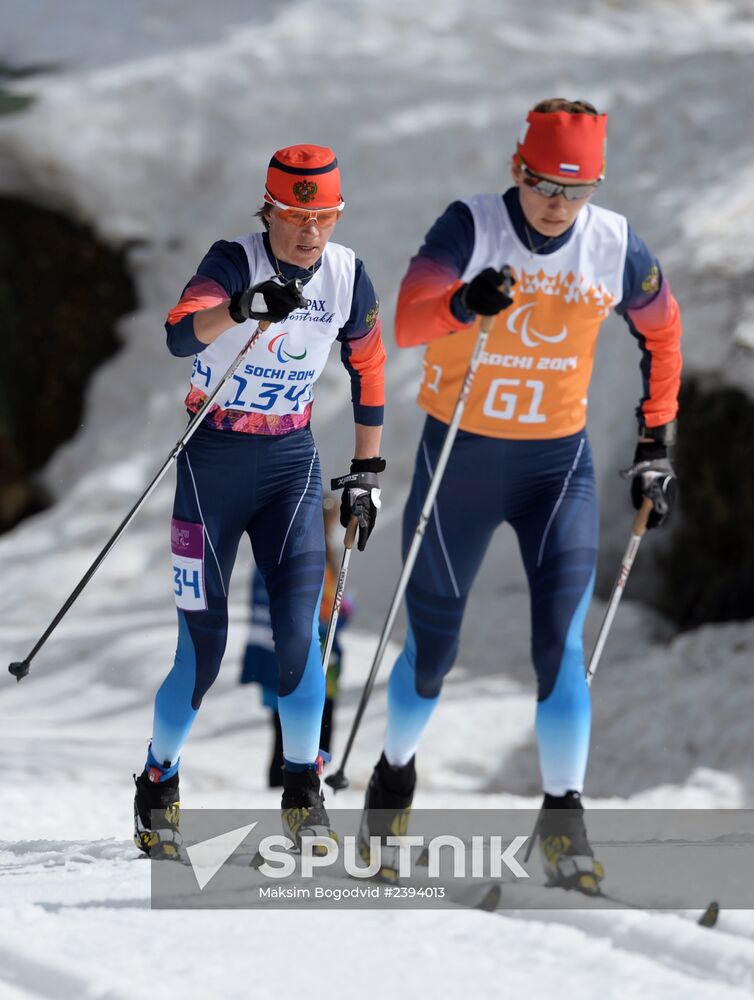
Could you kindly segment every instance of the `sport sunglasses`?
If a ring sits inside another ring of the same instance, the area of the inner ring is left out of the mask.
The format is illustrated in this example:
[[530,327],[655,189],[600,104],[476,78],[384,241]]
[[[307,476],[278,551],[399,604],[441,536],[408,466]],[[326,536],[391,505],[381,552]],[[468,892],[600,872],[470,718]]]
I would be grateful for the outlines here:
[[601,178],[589,184],[575,184],[563,185],[545,178],[529,169],[525,164],[519,163],[520,167],[523,173],[523,182],[537,193],[546,198],[551,198],[562,194],[569,202],[590,197],[601,183]]
[[303,209],[291,207],[272,198],[269,194],[265,193],[264,200],[269,204],[273,205],[279,209],[279,217],[284,221],[292,223],[297,226],[302,228],[312,221],[319,226],[325,226],[335,223],[346,205],[343,201],[335,208],[317,209]]

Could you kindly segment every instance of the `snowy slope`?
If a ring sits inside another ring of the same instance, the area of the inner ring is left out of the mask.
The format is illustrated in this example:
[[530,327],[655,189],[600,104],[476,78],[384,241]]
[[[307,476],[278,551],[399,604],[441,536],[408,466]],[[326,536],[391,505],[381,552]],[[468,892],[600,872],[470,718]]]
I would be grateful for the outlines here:
[[[734,365],[739,380],[752,377],[743,344],[753,313],[742,288],[751,272],[754,136],[747,127],[754,33],[749,0],[641,0],[631,5],[583,0],[522,7],[491,0],[436,0],[428,7],[413,0],[296,0],[283,4],[227,0],[189,11],[176,2],[116,4],[5,0],[4,58],[63,65],[33,85],[39,101],[24,115],[0,119],[0,188],[64,208],[112,240],[139,240],[130,253],[142,308],[120,324],[126,346],[93,380],[83,432],[53,459],[45,475],[61,499],[56,507],[0,539],[0,649],[9,661],[26,653],[179,435],[188,364],[166,356],[161,319],[210,241],[247,228],[271,150],[302,138],[329,143],[339,151],[348,207],[337,238],[359,249],[383,297],[390,361],[390,402],[385,451],[391,461],[378,544],[353,561],[352,585],[360,600],[359,628],[350,638],[338,738],[346,734],[397,572],[397,524],[420,420],[413,402],[421,357],[390,347],[390,321],[399,279],[429,223],[451,198],[505,186],[507,157],[525,108],[546,94],[586,95],[612,114],[609,174],[600,201],[624,212],[663,259],[684,308],[688,364],[713,371]],[[290,989],[290,967],[306,970],[294,988],[344,996],[553,996],[570,973],[581,997],[745,997],[754,989],[754,916],[727,912],[714,932],[699,929],[687,915],[588,912],[342,914],[150,913],[148,869],[130,845],[131,773],[141,767],[155,689],[170,664],[175,641],[166,531],[172,485],[165,481],[19,686],[0,673],[2,839],[0,847],[0,997],[122,997],[142,994],[159,982],[185,997],[276,997]],[[595,684],[595,738],[588,787],[594,804],[726,808],[752,805],[752,624],[709,627],[669,642],[663,623],[626,601]],[[500,532],[472,598],[461,657],[422,749],[418,806],[535,805],[537,788],[525,589],[511,537]],[[254,694],[234,685],[246,623],[244,558],[233,581],[231,634],[224,672],[206,701],[184,756],[183,801],[191,807],[271,806],[276,798],[262,786],[270,733]],[[636,347],[616,320],[601,338],[590,422],[602,484],[608,577],[631,520],[616,470],[630,454],[638,381]],[[319,386],[315,421],[327,475],[339,473],[351,451],[346,379],[336,360]],[[386,666],[352,757],[352,788],[337,803],[356,806],[380,745]],[[596,602],[587,631],[593,641],[603,608]],[[649,564],[655,541],[648,539],[639,559]]]
[[[468,911],[409,913],[149,912],[149,866],[129,843],[130,773],[141,759],[150,705],[149,684],[119,686],[125,666],[93,674],[89,664],[56,675],[48,672],[2,690],[4,823],[0,851],[1,890],[0,997],[127,997],[147,992],[157,974],[187,997],[276,997],[292,987],[287,974],[296,942],[304,949],[312,964],[295,988],[312,988],[320,975],[331,997],[433,994],[491,998],[525,991],[532,997],[550,997],[576,960],[582,997],[746,997],[754,986],[754,916],[725,910],[714,932],[698,927],[690,913],[502,911],[494,915]],[[469,678],[458,672],[431,727],[420,760],[421,791],[416,804],[427,808],[533,806],[536,800],[485,791],[491,778],[479,761],[503,759],[528,739],[533,707],[530,696],[511,681]],[[278,796],[262,787],[270,733],[254,692],[236,688],[232,668],[240,652],[238,637],[230,648],[228,668],[206,702],[184,757],[183,803],[195,808],[273,807]],[[684,786],[665,786],[629,799],[634,805],[733,806],[741,804],[740,786],[723,772],[698,770]],[[354,787],[338,796],[335,808],[358,806],[380,736],[384,688],[379,684],[349,771]],[[357,697],[373,644],[372,638],[354,632],[347,641],[348,674],[342,715]],[[128,624],[109,621],[117,649],[128,646]],[[159,631],[140,624],[142,653],[149,642],[163,645]]]

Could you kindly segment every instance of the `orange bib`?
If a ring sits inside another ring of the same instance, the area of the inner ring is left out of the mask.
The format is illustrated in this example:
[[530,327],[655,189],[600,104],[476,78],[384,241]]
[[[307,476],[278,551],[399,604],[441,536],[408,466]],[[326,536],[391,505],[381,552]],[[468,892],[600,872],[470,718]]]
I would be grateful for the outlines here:
[[[512,265],[516,279],[514,304],[496,317],[481,358],[460,426],[464,430],[491,437],[518,439],[558,438],[579,432],[586,424],[587,396],[599,328],[622,291],[622,273],[625,256],[625,237],[621,242],[621,217],[593,206],[586,207],[567,245],[550,255],[534,255],[517,240],[501,200],[490,201],[490,196],[479,196],[468,203],[475,216],[484,210],[500,213],[500,225],[476,224],[477,244],[464,281],[487,266]],[[426,351],[418,403],[425,411],[447,424],[451,418],[481,325],[478,319],[472,326],[431,343]],[[613,232],[615,238],[606,242],[606,236]]]

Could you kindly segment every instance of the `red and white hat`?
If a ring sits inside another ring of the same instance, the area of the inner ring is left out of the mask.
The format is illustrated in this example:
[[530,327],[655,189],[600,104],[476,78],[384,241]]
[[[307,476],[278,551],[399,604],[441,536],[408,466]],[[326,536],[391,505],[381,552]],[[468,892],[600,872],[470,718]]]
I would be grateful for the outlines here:
[[520,133],[517,146],[517,155],[522,163],[536,173],[590,180],[595,180],[604,178],[607,114],[596,115],[581,113],[573,114],[566,111],[548,112],[530,111]]
[[268,204],[279,204],[292,207],[300,206],[315,210],[327,208],[341,208],[344,204],[340,190],[340,176],[337,158],[331,149],[314,145],[300,144],[278,150],[272,157],[268,166],[264,199]]

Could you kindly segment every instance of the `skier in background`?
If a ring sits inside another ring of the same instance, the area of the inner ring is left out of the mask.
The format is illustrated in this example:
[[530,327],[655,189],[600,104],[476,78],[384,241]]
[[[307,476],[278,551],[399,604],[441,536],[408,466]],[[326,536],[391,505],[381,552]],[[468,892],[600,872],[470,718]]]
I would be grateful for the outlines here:
[[[606,117],[586,102],[554,99],[541,102],[527,115],[511,165],[513,184],[504,194],[480,195],[454,202],[432,226],[402,282],[396,314],[396,340],[400,347],[427,344],[419,404],[427,413],[403,524],[403,551],[408,550],[478,334],[481,317],[495,317],[407,591],[408,636],[389,678],[387,726],[383,752],[369,782],[361,828],[361,854],[369,856],[368,836],[404,832],[416,782],[415,753],[456,656],[465,604],[494,530],[507,520],[516,532],[530,588],[532,655],[538,683],[536,726],[544,799],[537,832],[549,883],[596,894],[603,871],[588,842],[581,801],[590,739],[590,695],[585,676],[582,627],[592,594],[598,545],[598,513],[594,471],[586,428],[586,399],[599,327],[613,308],[624,318],[638,343],[643,390],[637,411],[638,440],[630,476],[634,507],[648,494],[654,503],[648,527],[661,525],[672,503],[675,477],[667,455],[673,436],[681,367],[679,309],[657,260],[621,216],[591,203],[605,172]],[[515,275],[514,299],[501,290],[501,268],[508,264]],[[383,845],[383,875],[395,872]]]
[[[271,788],[283,785],[283,754],[282,731],[277,705],[278,667],[271,628],[269,599],[264,579],[255,566],[251,586],[251,621],[249,639],[245,650],[240,680],[241,685],[256,683],[261,687],[262,704],[270,709],[274,735],[273,749],[268,772],[268,784]],[[323,649],[332,612],[340,564],[332,536],[340,522],[337,500],[329,494],[323,499],[326,553],[324,585],[319,615],[319,640]],[[353,604],[344,596],[341,606],[326,674],[326,689],[319,746],[325,752],[330,754],[333,733],[334,705],[337,697],[342,666],[342,647],[339,640],[339,633],[347,624],[353,613]]]
[[[381,338],[378,301],[364,265],[349,248],[329,241],[344,205],[337,159],[330,148],[297,144],[277,151],[270,160],[260,218],[265,231],[213,244],[165,323],[169,350],[180,358],[196,354],[186,408],[196,413],[261,321],[270,323],[233,377],[226,398],[212,408],[177,460],[177,482],[172,525],[173,574],[178,618],[178,643],[173,667],[156,694],[153,729],[144,769],[135,781],[135,842],[151,857],[177,854],[180,755],[202,701],[219,671],[227,635],[227,592],[240,538],[247,533],[267,588],[279,675],[277,691],[284,747],[283,830],[297,845],[303,835],[333,836],[320,787],[319,739],[326,685],[320,661],[318,623],[325,564],[320,464],[310,425],[314,385],[336,340],[351,381],[355,435],[354,479],[341,497],[341,519],[358,518],[358,548],[364,550],[379,507],[378,474],[386,465],[379,455],[383,414],[385,353]],[[150,811],[160,811],[160,827],[152,828]]]

